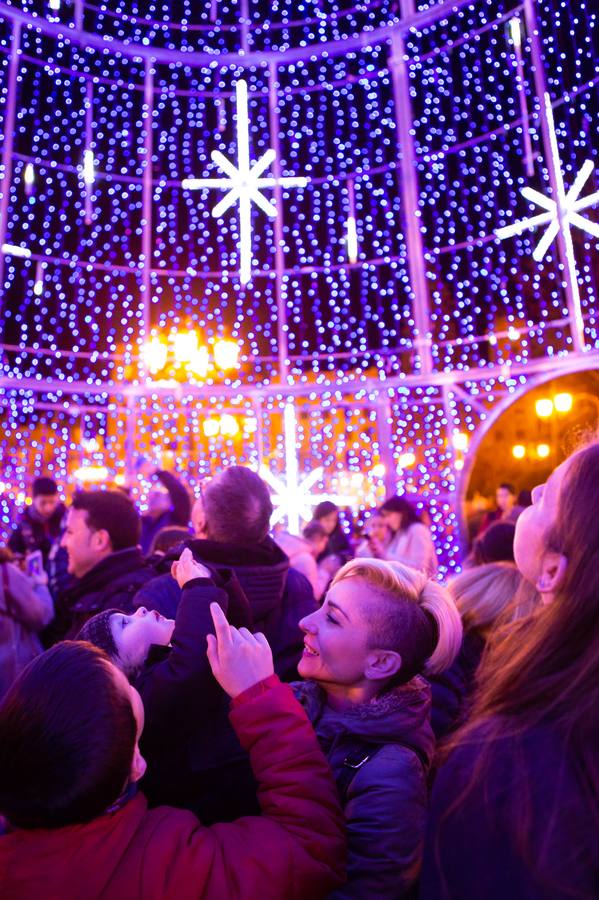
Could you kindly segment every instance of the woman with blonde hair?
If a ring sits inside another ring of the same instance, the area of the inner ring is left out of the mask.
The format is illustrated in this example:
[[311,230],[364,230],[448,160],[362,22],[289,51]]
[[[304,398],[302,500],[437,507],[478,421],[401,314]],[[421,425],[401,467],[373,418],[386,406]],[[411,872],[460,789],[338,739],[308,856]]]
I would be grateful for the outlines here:
[[462,619],[464,635],[461,649],[453,664],[443,672],[430,677],[432,689],[432,724],[435,735],[438,740],[453,731],[463,720],[475,685],[476,673],[491,632],[499,619],[506,623],[520,617],[521,609],[513,604],[521,591],[522,578],[515,564],[507,562],[495,562],[464,570],[448,581],[447,587],[455,602]]
[[445,589],[422,573],[396,562],[373,559],[355,559],[344,566],[335,577],[321,608],[299,622],[305,634],[304,651],[297,670],[306,680],[293,686],[306,711],[333,771],[346,818],[349,847],[347,884],[334,893],[333,898],[398,898],[408,896],[413,889],[419,869],[427,803],[427,774],[434,746],[430,720],[430,687],[421,675],[440,671],[451,664],[461,644],[462,626],[455,604]]

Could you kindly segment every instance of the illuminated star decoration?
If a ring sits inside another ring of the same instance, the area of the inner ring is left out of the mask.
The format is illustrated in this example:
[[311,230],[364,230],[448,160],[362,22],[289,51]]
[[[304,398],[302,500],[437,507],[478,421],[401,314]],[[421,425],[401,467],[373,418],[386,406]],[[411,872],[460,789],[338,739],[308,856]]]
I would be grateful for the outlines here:
[[270,217],[276,217],[277,209],[261,192],[262,188],[279,186],[292,187],[305,187],[310,179],[303,177],[260,177],[277,157],[274,149],[268,149],[254,164],[250,166],[249,147],[249,125],[247,99],[247,83],[243,80],[238,80],[236,86],[236,93],[237,166],[233,165],[219,150],[213,150],[211,154],[212,159],[228,177],[220,178],[187,178],[182,181],[182,188],[191,190],[212,188],[228,190],[225,196],[212,210],[212,215],[216,218],[220,217],[234,204],[239,203],[239,244],[240,278],[242,285],[247,283],[251,280],[252,252],[251,205],[252,201]]
[[345,496],[329,494],[310,494],[311,488],[322,479],[324,471],[323,467],[318,467],[310,472],[303,480],[299,481],[296,447],[296,422],[294,404],[286,404],[284,413],[286,469],[285,478],[273,475],[265,465],[261,466],[260,475],[275,492],[271,499],[275,507],[271,520],[271,527],[286,517],[289,533],[298,534],[300,530],[300,518],[307,520],[312,519],[312,509],[320,502],[328,500],[342,506],[350,504],[353,498]]
[[521,192],[526,199],[540,207],[544,212],[499,229],[495,233],[500,240],[523,232],[527,229],[548,225],[546,232],[538,243],[533,253],[533,258],[538,262],[542,261],[551,244],[561,228],[565,230],[572,225],[599,239],[599,225],[580,215],[581,211],[599,202],[599,190],[580,199],[580,192],[593,171],[594,165],[589,159],[585,161],[568,192],[565,191],[551,105],[548,95],[544,95],[549,129],[551,152],[556,163],[555,168],[557,179],[558,196],[555,201],[531,187],[524,187]]

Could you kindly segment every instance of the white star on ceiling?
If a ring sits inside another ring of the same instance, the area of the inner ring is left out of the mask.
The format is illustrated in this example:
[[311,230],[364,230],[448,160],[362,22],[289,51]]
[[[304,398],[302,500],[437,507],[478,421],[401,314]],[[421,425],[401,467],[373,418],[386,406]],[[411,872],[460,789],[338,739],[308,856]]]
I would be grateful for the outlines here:
[[595,164],[590,160],[585,161],[568,192],[565,192],[551,105],[546,95],[545,100],[550,135],[551,151],[556,163],[555,169],[558,176],[558,196],[555,200],[528,186],[521,189],[522,196],[546,211],[496,230],[495,234],[500,239],[507,238],[532,228],[548,225],[546,232],[538,243],[533,253],[533,258],[538,262],[542,261],[551,244],[561,228],[566,229],[572,225],[599,239],[599,225],[580,215],[581,211],[590,207],[599,202],[599,190],[579,199],[580,193],[592,172]]
[[286,468],[285,477],[276,476],[264,465],[260,467],[260,475],[275,492],[271,499],[275,507],[271,520],[271,527],[286,518],[289,532],[297,535],[300,530],[300,519],[311,520],[313,508],[322,501],[329,500],[340,506],[350,505],[353,501],[351,497],[327,493],[311,494],[311,488],[323,479],[324,467],[317,467],[300,481],[298,470],[296,434],[296,418],[293,404],[287,403],[284,410],[284,421]]
[[239,242],[240,280],[244,285],[251,280],[252,256],[251,205],[252,201],[270,217],[277,217],[277,208],[261,192],[262,188],[279,186],[290,187],[305,187],[310,179],[303,177],[262,177],[262,175],[276,158],[276,152],[270,148],[251,166],[249,154],[249,125],[247,99],[247,84],[243,79],[236,83],[237,166],[233,165],[219,150],[212,151],[211,158],[228,177],[222,178],[187,178],[182,181],[182,187],[190,190],[211,188],[226,189],[227,193],[212,211],[212,215],[217,218],[221,216],[236,202],[239,206]]

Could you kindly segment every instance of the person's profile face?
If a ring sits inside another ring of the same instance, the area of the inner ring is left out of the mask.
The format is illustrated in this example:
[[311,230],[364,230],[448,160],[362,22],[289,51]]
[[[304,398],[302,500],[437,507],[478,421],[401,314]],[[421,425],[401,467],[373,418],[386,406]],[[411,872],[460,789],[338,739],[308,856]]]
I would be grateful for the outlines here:
[[515,496],[507,488],[499,487],[496,492],[496,502],[499,509],[503,511],[509,511],[513,506],[515,502]]
[[298,672],[302,677],[333,685],[354,686],[363,682],[367,655],[369,651],[368,639],[369,627],[365,613],[363,599],[368,588],[360,578],[348,578],[333,585],[327,593],[323,606],[315,612],[301,620],[299,624],[304,634],[304,651],[298,666]]
[[39,495],[33,498],[32,505],[41,518],[46,519],[50,518],[56,510],[60,501],[58,494],[54,494],[50,495]]
[[110,616],[110,624],[111,632],[119,653],[119,658],[126,669],[134,669],[142,665],[147,657],[150,648],[152,644],[165,646],[170,643],[175,624],[174,620],[166,618],[155,610],[149,611],[144,607],[139,607],[133,615],[127,615],[120,613],[115,613]]
[[61,541],[61,545],[66,548],[68,555],[68,572],[78,578],[82,577],[98,563],[106,554],[104,548],[104,541],[99,540],[99,533],[90,528],[87,522],[87,510],[70,508],[67,517],[66,528]]
[[320,525],[328,536],[334,531],[338,521],[338,511],[332,511],[318,520]]
[[556,468],[545,483],[535,487],[532,492],[532,504],[523,510],[516,521],[514,541],[514,557],[519,570],[530,584],[536,584],[540,574],[543,558],[546,551],[546,538],[556,519],[561,488],[571,462],[571,458],[565,461]]
[[403,514],[400,512],[387,510],[383,510],[381,514],[384,524],[390,528],[393,533],[397,532],[401,528],[403,519]]

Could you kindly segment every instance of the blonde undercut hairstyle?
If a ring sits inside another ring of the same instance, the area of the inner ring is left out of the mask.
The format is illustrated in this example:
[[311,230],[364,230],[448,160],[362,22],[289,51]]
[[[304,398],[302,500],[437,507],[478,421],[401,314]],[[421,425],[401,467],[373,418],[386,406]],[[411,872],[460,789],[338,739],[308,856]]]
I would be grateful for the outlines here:
[[431,674],[439,673],[451,665],[460,649],[462,638],[462,625],[460,615],[449,592],[437,582],[429,579],[423,572],[394,561],[360,558],[351,561],[341,568],[333,580],[332,585],[350,578],[360,579],[365,587],[365,600],[367,604],[371,646],[398,652],[402,659],[401,673],[404,682],[420,673]]

